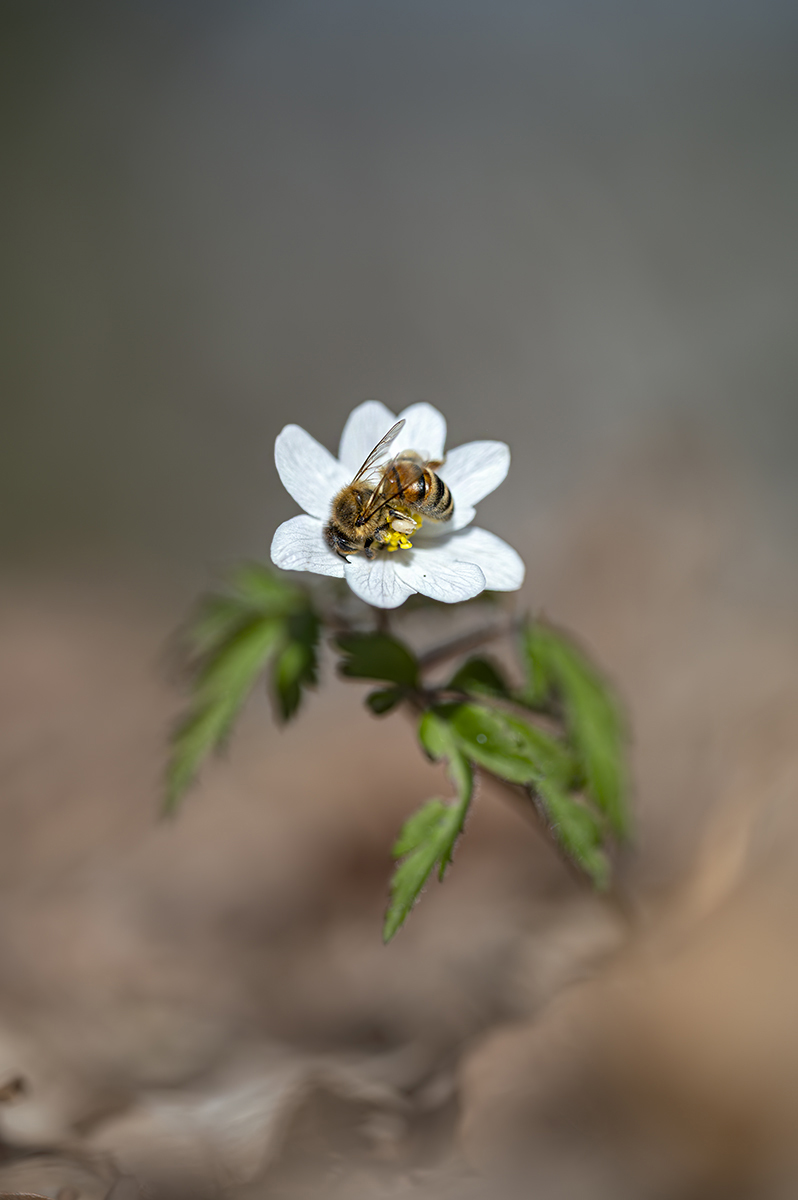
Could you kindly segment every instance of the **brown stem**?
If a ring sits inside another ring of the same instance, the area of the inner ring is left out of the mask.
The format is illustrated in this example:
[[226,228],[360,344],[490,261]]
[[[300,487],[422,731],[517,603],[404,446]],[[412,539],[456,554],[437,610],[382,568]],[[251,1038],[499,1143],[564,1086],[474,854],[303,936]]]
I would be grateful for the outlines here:
[[482,627],[459,636],[430,649],[417,657],[422,670],[423,670],[475,649],[487,643],[512,634],[520,625],[514,620],[509,622]]
[[388,610],[384,609],[377,609],[376,622],[376,631],[382,634],[390,635],[390,619]]

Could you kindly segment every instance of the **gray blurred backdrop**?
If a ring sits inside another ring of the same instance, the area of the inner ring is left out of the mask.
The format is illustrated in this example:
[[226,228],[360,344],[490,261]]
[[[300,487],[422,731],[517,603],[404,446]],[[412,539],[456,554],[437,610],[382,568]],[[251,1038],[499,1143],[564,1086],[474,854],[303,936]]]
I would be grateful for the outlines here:
[[297,420],[334,449],[346,413],[363,398],[380,398],[395,409],[425,398],[448,414],[451,444],[483,435],[511,441],[516,463],[507,485],[485,507],[485,524],[503,528],[547,507],[620,450],[685,427],[748,475],[790,538],[798,504],[796,471],[798,127],[798,6],[779,0],[468,2],[464,0],[368,0],[52,3],[2,3],[4,338],[7,342],[0,459],[2,539],[11,562],[143,559],[196,572],[244,553],[265,555],[276,524],[297,510],[275,479],[271,445],[282,424]]

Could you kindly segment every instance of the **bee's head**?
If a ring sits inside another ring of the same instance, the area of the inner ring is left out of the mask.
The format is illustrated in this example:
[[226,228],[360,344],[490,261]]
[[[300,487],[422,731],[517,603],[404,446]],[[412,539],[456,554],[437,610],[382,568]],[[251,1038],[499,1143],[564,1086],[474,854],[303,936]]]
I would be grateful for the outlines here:
[[340,527],[333,522],[329,522],[324,528],[323,535],[328,546],[341,558],[345,561],[349,561],[347,555],[358,552],[362,547],[351,540]]

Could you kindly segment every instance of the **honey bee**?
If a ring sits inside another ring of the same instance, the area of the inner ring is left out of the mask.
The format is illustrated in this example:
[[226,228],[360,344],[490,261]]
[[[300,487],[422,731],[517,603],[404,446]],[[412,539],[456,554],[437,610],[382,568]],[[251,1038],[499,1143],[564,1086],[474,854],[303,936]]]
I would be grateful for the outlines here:
[[[435,473],[443,461],[426,461],[414,451],[405,451],[379,468],[377,464],[406,423],[400,419],[372,450],[350,484],[340,490],[333,500],[330,519],[324,530],[325,541],[337,555],[348,562],[347,555],[362,552],[371,560],[379,549],[410,548],[407,535],[415,531],[420,522],[413,514],[443,522],[450,520],[455,509],[450,487]],[[375,483],[374,476],[378,469],[380,473]]]

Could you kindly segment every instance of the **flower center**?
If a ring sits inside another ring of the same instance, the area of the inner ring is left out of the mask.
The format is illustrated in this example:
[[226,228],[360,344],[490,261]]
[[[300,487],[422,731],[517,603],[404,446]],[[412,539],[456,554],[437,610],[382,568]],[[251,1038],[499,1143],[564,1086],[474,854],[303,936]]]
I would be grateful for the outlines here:
[[412,543],[408,535],[414,534],[422,525],[422,517],[413,513],[408,509],[402,508],[398,516],[390,517],[390,531],[382,534],[382,544],[390,553],[400,549],[412,549]]

